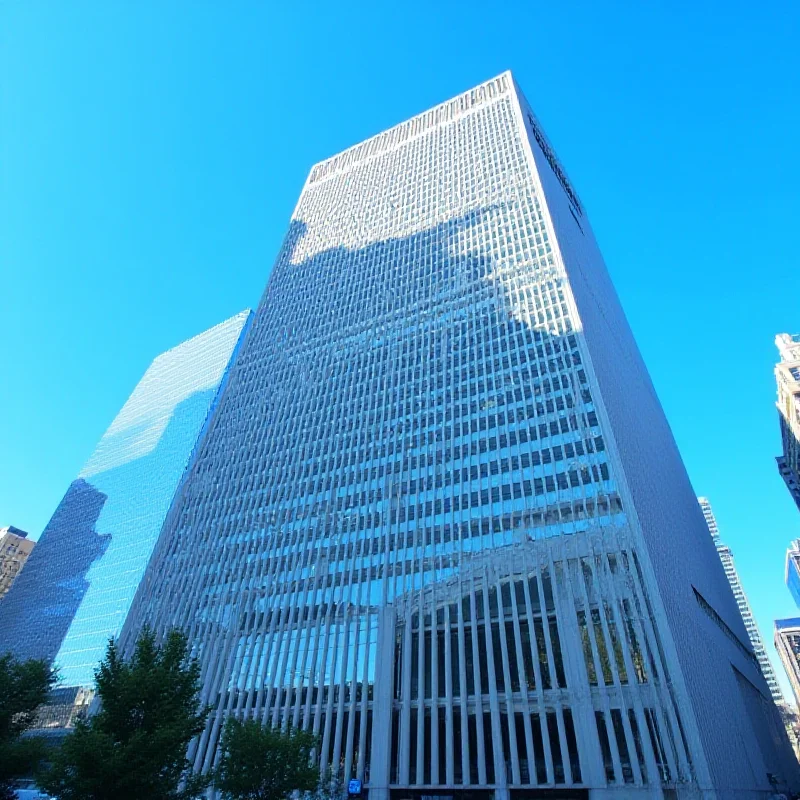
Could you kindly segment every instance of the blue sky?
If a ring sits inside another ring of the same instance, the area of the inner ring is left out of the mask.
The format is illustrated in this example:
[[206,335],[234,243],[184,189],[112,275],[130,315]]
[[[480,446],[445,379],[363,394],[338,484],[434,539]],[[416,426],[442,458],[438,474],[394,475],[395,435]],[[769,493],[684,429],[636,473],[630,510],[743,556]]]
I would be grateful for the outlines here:
[[800,532],[800,517],[774,467],[779,445],[773,374],[775,333],[800,331],[800,272],[796,246],[800,177],[796,138],[800,123],[800,5],[785,2],[430,3],[112,2],[8,0],[0,5],[0,349],[0,524],[15,524],[38,536],[69,484],[155,354],[258,301],[310,165],[510,67],[539,115],[585,205],[698,493],[709,496],[770,649],[772,619],[796,612],[782,581],[784,549]]

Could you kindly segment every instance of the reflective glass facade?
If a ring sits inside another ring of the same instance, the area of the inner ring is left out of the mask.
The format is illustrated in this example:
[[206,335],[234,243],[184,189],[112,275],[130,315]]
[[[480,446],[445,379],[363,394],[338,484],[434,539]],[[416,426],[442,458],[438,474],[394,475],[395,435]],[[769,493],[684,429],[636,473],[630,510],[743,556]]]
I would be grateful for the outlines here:
[[798,608],[800,608],[800,539],[795,539],[787,550],[785,566],[785,582]]
[[81,686],[93,683],[93,671],[103,655],[108,638],[119,634],[174,497],[226,377],[227,370],[250,319],[250,312],[244,312],[168,351],[156,358],[100,441],[78,478],[72,483],[13,588],[0,603],[0,650],[10,649],[21,656],[36,656],[55,660],[64,686]]
[[222,723],[231,714],[310,729],[320,735],[319,767],[364,780],[371,800],[462,792],[502,796],[536,787],[649,794],[662,786],[712,789],[726,781],[768,790],[766,774],[784,755],[771,739],[774,708],[658,401],[618,304],[580,201],[509,72],[312,168],[228,388],[145,579],[123,639],[128,647],[142,624],[186,629],[202,666],[204,699],[216,709],[190,754],[198,771],[213,766]]

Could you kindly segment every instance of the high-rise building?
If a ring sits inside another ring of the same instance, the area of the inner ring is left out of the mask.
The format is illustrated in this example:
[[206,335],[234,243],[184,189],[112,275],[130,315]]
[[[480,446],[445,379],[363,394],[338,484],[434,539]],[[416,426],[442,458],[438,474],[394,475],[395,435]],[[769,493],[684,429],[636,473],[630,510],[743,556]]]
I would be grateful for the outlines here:
[[224,385],[230,363],[249,324],[251,312],[245,311],[156,357],[101,440],[76,480],[72,483],[44,531],[23,572],[0,606],[0,653],[9,650],[21,658],[40,657],[56,662],[64,690],[93,684],[93,671],[103,656],[109,638],[118,636],[175,495],[180,493],[184,474]]
[[13,526],[0,527],[0,600],[8,592],[31,553],[35,544],[32,540],[28,539],[26,532]]
[[800,608],[800,539],[794,539],[787,550],[785,566],[785,582],[798,608]]
[[320,734],[319,764],[344,779],[363,778],[370,800],[452,796],[471,798],[577,797],[695,796],[760,797],[776,782],[797,786],[797,765],[677,449],[594,239],[585,209],[509,72],[312,167],[229,384],[137,595],[122,638],[127,649],[142,624],[186,629],[202,668],[204,698],[215,710],[189,754],[198,770],[213,765],[222,723],[229,714],[307,728]]
[[795,698],[796,703],[800,706],[800,618],[790,618],[775,621],[774,640],[776,649],[789,679]]
[[699,497],[698,499],[707,524],[738,606],[756,657],[773,699],[779,711],[788,737],[796,756],[800,756],[800,724],[796,707],[785,699],[753,615],[736,569],[731,549],[721,540],[715,516],[707,498]]
[[776,459],[780,473],[799,508],[800,508],[800,335],[791,335],[783,333],[776,336],[775,342],[780,354],[780,361],[776,364],[775,371],[778,397],[777,402],[781,431],[783,454]]
[[708,499],[704,497],[699,497],[698,501],[715,545],[729,583],[732,590],[743,621],[762,673],[766,681],[773,699],[778,704],[782,704],[784,700],[776,675],[768,656],[759,630],[741,583],[734,561],[731,549],[721,540],[716,519]]

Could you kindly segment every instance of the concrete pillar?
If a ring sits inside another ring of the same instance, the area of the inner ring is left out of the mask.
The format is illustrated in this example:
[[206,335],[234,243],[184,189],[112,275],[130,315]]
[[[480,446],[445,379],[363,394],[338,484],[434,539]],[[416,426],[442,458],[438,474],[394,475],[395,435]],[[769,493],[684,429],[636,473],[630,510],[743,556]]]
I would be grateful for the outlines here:
[[[605,770],[601,751],[597,735],[587,671],[580,632],[575,612],[575,602],[565,576],[560,580],[556,579],[557,573],[551,560],[553,590],[557,609],[563,665],[568,686],[572,696],[571,707],[582,775],[582,782],[588,786],[604,786],[606,782]],[[564,571],[568,567],[564,561]]]
[[370,800],[388,800],[389,794],[393,692],[393,669],[396,613],[393,607],[387,605],[379,611],[374,694],[369,793]]

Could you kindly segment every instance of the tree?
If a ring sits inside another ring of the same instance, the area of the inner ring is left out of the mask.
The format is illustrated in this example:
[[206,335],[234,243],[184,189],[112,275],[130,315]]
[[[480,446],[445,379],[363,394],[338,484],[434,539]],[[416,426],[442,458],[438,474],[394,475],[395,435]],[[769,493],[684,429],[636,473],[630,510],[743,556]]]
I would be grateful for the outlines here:
[[36,709],[46,701],[58,677],[44,660],[19,661],[10,654],[0,656],[0,800],[8,800],[17,796],[12,788],[15,780],[31,775],[46,752],[43,742],[40,738],[22,736],[34,723]]
[[190,741],[203,730],[210,709],[200,707],[199,664],[189,656],[186,637],[178,631],[171,631],[162,646],[157,645],[154,633],[146,628],[138,638],[132,658],[127,663],[121,656],[114,641],[110,641],[104,658],[95,674],[96,692],[100,702],[100,710],[87,720],[79,720],[54,757],[52,765],[40,778],[40,784],[47,792],[62,800],[187,800],[198,796],[208,784],[208,778],[193,773],[185,754]]
[[307,792],[317,790],[320,782],[319,770],[311,762],[312,751],[318,746],[318,737],[307,731],[291,728],[285,731],[262,726],[259,721],[251,719],[244,722],[230,717],[226,722],[220,745],[221,754],[219,763],[214,772],[214,783],[226,800],[286,800],[294,791]]

